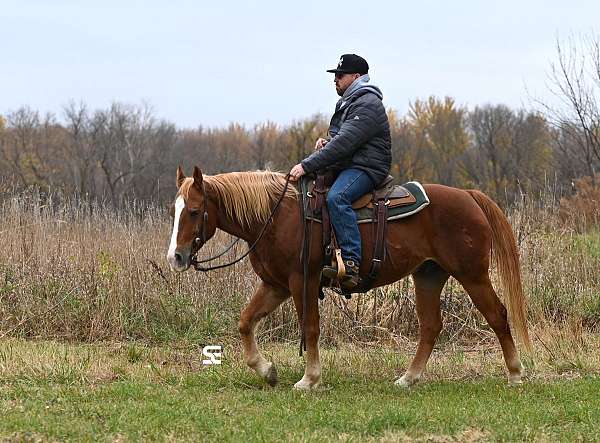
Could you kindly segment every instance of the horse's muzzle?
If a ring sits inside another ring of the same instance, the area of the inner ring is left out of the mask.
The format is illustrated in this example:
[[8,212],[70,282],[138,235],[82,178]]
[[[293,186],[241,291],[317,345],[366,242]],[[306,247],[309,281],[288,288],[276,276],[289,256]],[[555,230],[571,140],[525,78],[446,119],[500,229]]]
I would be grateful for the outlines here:
[[191,252],[189,247],[185,249],[177,250],[172,253],[167,255],[167,260],[172,270],[177,272],[181,272],[185,271],[190,268],[191,260]]

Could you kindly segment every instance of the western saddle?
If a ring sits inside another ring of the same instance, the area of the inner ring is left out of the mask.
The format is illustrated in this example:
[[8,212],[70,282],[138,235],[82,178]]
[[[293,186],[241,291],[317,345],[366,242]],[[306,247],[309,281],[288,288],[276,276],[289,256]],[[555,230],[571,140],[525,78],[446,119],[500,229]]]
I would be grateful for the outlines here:
[[[317,175],[315,179],[307,178],[302,183],[302,196],[303,220],[305,239],[303,250],[307,251],[308,243],[306,239],[310,237],[312,220],[307,216],[309,206],[313,214],[320,213],[322,222],[322,246],[324,251],[323,266],[336,263],[338,271],[337,280],[331,280],[321,275],[319,291],[319,298],[324,299],[323,287],[329,287],[349,299],[352,293],[359,293],[368,291],[376,279],[385,258],[385,237],[388,213],[388,208],[407,205],[415,203],[416,199],[408,190],[401,186],[393,184],[394,176],[389,176],[374,190],[355,201],[352,206],[355,210],[363,208],[373,209],[372,221],[376,224],[376,231],[370,270],[366,276],[362,276],[360,284],[350,292],[340,286],[339,282],[345,274],[345,270],[340,250],[337,244],[327,208],[326,197],[334,178],[330,175]],[[303,254],[303,259],[307,260],[306,254]]]

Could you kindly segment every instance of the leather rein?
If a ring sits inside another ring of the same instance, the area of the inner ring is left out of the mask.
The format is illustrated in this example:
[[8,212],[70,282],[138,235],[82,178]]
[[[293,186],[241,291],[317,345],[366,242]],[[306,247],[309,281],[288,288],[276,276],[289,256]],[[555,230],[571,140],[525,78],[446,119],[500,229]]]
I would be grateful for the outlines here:
[[203,201],[202,216],[202,224],[198,230],[193,243],[193,247],[197,250],[192,255],[190,259],[190,264],[195,270],[204,272],[228,267],[239,262],[251,253],[263,236],[267,227],[271,222],[287,191],[290,179],[290,175],[288,171],[283,191],[272,211],[262,228],[257,238],[243,255],[228,263],[212,266],[201,266],[202,263],[210,262],[222,256],[230,250],[241,239],[237,237],[225,250],[214,256],[200,260],[197,259],[197,254],[208,239],[206,229],[207,229],[208,213],[206,209],[207,201],[204,180],[202,183],[202,197]]

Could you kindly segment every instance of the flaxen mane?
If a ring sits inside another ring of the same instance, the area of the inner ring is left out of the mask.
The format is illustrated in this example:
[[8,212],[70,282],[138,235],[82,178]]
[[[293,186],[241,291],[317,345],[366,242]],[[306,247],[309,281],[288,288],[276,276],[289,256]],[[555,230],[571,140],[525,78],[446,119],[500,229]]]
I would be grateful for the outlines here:
[[[264,223],[271,213],[274,204],[279,198],[284,190],[285,176],[280,173],[269,171],[254,171],[250,172],[235,172],[209,176],[205,175],[204,179],[207,186],[217,194],[220,203],[230,218],[244,227],[249,227],[256,223]],[[181,186],[179,191],[186,199],[194,179],[188,177]],[[286,197],[297,198],[297,191],[293,185],[289,184],[286,193]]]

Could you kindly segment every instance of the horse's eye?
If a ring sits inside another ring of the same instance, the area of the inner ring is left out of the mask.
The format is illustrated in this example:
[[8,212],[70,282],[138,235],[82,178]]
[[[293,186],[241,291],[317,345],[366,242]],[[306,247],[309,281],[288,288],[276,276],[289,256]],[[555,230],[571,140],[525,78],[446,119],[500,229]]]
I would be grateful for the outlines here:
[[195,209],[190,209],[192,210],[189,210],[191,216],[194,217],[198,215],[199,214],[199,210]]

